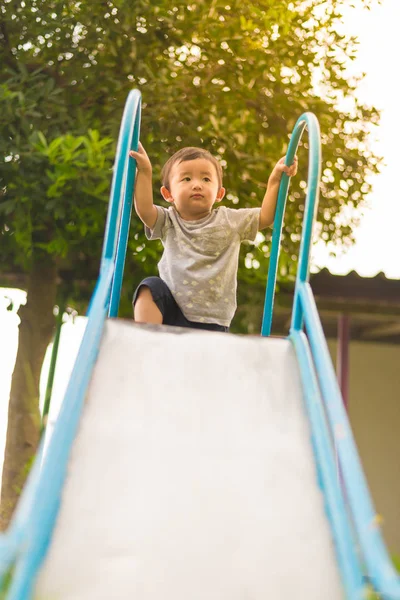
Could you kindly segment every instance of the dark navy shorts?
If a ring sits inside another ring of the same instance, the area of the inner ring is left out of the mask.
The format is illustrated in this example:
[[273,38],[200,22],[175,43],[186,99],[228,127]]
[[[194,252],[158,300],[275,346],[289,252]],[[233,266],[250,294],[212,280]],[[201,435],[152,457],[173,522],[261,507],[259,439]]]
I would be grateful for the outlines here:
[[135,291],[133,298],[133,307],[137,299],[138,293],[142,286],[146,286],[150,289],[153,299],[163,316],[163,324],[176,326],[216,331],[228,332],[229,328],[218,324],[194,322],[187,320],[179,307],[166,283],[159,277],[153,276],[145,279],[141,282]]

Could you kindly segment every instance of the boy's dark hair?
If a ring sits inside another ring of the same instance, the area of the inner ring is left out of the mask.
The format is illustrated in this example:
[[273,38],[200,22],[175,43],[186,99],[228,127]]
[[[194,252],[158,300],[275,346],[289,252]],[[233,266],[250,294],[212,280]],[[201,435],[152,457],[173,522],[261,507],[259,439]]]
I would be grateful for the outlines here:
[[193,160],[200,158],[203,158],[209,161],[215,166],[217,173],[219,187],[222,187],[222,180],[223,174],[221,165],[215,157],[209,151],[196,147],[185,147],[178,151],[170,157],[162,168],[161,177],[163,186],[170,190],[170,186],[169,179],[172,168],[174,164]]

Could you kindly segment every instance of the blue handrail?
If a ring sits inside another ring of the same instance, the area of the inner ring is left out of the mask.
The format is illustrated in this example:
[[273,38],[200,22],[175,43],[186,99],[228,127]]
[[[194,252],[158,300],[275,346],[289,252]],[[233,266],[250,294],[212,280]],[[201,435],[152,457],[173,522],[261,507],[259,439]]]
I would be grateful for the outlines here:
[[[109,312],[109,317],[117,317],[118,313],[127,246],[132,209],[133,193],[135,178],[135,160],[132,164],[133,159],[129,158],[128,153],[123,154],[126,149],[137,149],[139,144],[141,111],[140,108],[141,100],[140,93],[132,95],[127,101],[128,105],[124,114],[127,120],[129,115],[134,115],[134,120],[133,139],[129,140],[129,126],[125,127],[124,120],[121,126],[124,138],[121,142],[121,152],[123,167],[118,175],[121,179],[121,184],[124,194],[122,208],[122,214],[116,254],[115,271],[112,288]],[[119,191],[119,185],[116,183],[116,190]]]
[[[312,231],[312,226],[317,208],[318,202],[321,156],[319,123],[313,113],[303,113],[296,122],[290,141],[285,161],[285,165],[292,165],[301,137],[306,127],[308,128],[310,141],[309,163],[308,170],[308,198],[312,199],[312,202],[306,202],[303,233],[299,258],[299,268],[301,280],[304,281],[308,273],[308,260]],[[290,179],[287,174],[283,172],[279,190],[273,228],[273,232],[269,265],[264,310],[261,334],[267,337],[271,332],[274,298],[276,284],[277,270],[284,214]],[[297,322],[299,317],[297,302],[295,301],[294,311],[293,315]]]
[[338,564],[342,577],[342,583],[348,600],[365,600],[364,592],[365,588],[362,568],[352,534],[352,530],[346,510],[344,499],[336,475],[336,465],[329,432],[312,357],[306,336],[303,331],[295,331],[290,334],[290,339],[295,349],[298,361],[303,388],[305,391],[304,398],[311,428],[311,436],[316,461],[319,484],[323,490],[325,498],[325,506],[330,523],[336,550]]
[[[302,281],[298,286],[299,310],[304,318],[319,384],[324,401],[325,410],[334,442],[347,501],[360,551],[365,564],[366,574],[377,592],[386,600],[400,600],[400,579],[392,563],[383,540],[379,525],[378,517],[374,507],[358,454],[351,428],[335,374],[310,284]],[[293,328],[292,333],[300,330]]]
[[[7,570],[12,566],[14,570],[7,600],[24,600],[30,598],[37,573],[45,556],[59,508],[61,493],[71,449],[82,410],[86,393],[98,353],[105,320],[110,310],[112,287],[115,291],[113,298],[119,294],[127,241],[120,238],[127,234],[128,227],[121,222],[130,210],[123,205],[132,199],[135,168],[130,167],[131,175],[127,179],[129,149],[138,150],[141,97],[136,89],[129,93],[125,107],[119,135],[99,277],[89,308],[87,325],[49,446],[40,469],[40,461],[44,443],[43,439],[38,454],[7,534],[0,545],[0,584]],[[116,281],[117,254],[119,258],[118,280]]]
[[[392,564],[380,532],[375,512],[341,395],[311,288],[309,284],[309,264],[313,225],[317,211],[321,160],[320,137],[318,121],[312,113],[305,113],[298,119],[291,137],[285,163],[289,165],[293,162],[301,137],[306,127],[309,133],[308,189],[303,220],[303,229],[296,280],[290,334],[299,362],[306,405],[312,427],[313,445],[319,474],[324,491],[347,598],[364,597],[362,578],[363,570],[378,593],[386,600],[400,600],[400,579]],[[279,191],[275,219],[261,335],[270,335],[279,251],[284,212],[289,184],[289,176],[283,174]],[[336,452],[346,496],[346,505],[336,472],[334,462],[334,452]],[[307,328],[308,341],[302,330],[304,320]],[[327,419],[329,430],[324,426]],[[344,519],[349,524],[345,528]],[[358,553],[363,562],[361,566]]]
[[[115,164],[111,188],[109,207],[106,224],[104,241],[101,260],[101,267],[104,260],[111,259],[115,262],[116,256],[116,252],[121,222],[121,214],[123,211],[123,204],[128,197],[128,191],[132,197],[134,181],[134,176],[130,177],[130,184],[126,183],[126,177],[130,159],[128,155],[130,149],[137,150],[138,146],[141,111],[141,93],[137,90],[132,90],[129,94],[126,102],[122,119],[117,146]],[[135,170],[131,168],[131,174],[134,175]]]

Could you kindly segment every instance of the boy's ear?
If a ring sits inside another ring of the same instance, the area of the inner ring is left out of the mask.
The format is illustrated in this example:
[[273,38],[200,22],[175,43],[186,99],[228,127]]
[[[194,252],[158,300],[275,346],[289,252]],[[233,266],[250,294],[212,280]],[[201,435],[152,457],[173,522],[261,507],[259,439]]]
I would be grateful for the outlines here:
[[221,187],[218,192],[216,198],[216,202],[220,202],[223,198],[225,196],[225,192],[226,192],[225,188]]
[[162,186],[160,190],[162,195],[164,199],[165,200],[172,203],[174,200],[172,196],[170,191],[164,186]]

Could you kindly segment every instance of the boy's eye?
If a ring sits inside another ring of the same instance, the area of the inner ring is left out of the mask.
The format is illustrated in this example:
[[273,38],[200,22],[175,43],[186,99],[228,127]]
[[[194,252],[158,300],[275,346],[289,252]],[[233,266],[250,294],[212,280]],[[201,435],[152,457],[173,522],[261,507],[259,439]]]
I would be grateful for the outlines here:
[[183,181],[190,181],[190,178],[187,176],[183,178]]
[[206,177],[203,179],[208,182],[212,181],[211,180],[210,178]]

